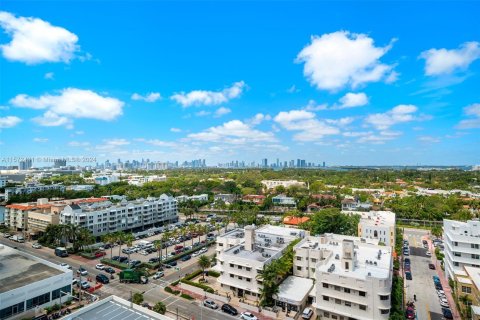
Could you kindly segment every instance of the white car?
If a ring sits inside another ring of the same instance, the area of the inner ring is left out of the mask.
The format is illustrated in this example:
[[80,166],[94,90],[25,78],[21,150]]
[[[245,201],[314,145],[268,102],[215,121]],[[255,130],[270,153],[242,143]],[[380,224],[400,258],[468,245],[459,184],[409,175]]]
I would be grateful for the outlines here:
[[430,251],[426,251],[426,256],[431,257],[431,252]]
[[145,255],[145,256],[149,254],[147,251],[143,250],[138,253],[144,255]]
[[33,243],[32,246],[32,248],[39,249],[43,247],[41,245],[37,243]]
[[313,310],[312,309],[307,307],[307,308],[304,309],[302,313],[302,319],[307,319],[307,320],[311,318],[313,314]]
[[209,250],[206,248],[202,248],[202,249],[198,251],[201,253],[205,253]]
[[200,255],[201,254],[198,250],[197,252],[192,253],[192,257],[195,257]]
[[205,301],[204,299],[203,305],[209,308],[214,309],[218,309],[218,305],[212,300],[210,299],[206,299]]
[[69,264],[65,263],[61,263],[60,266],[68,269],[72,269],[72,268]]
[[242,312],[240,318],[246,320],[258,320],[258,318],[256,316],[249,312]]
[[159,279],[164,276],[164,272],[162,271],[158,271],[158,273],[157,271],[153,277],[153,279]]
[[96,264],[95,268],[99,270],[104,270],[105,268],[106,267],[102,264]]
[[440,305],[445,308],[449,308],[450,307],[447,299],[445,298],[440,298],[439,301],[440,301]]

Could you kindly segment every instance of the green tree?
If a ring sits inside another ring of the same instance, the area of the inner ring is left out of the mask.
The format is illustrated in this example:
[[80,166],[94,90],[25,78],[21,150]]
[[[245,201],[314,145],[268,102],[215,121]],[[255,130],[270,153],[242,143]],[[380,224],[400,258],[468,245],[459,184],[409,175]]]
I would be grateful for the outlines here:
[[144,301],[144,298],[142,293],[137,292],[133,294],[132,298],[132,302],[139,305]]
[[[131,248],[135,239],[135,238],[132,233],[128,233],[127,235],[126,233],[123,239],[124,243],[126,244],[128,249],[130,249]],[[128,259],[130,262],[130,250],[128,252]]]
[[197,262],[199,266],[202,270],[202,274],[204,280],[205,278],[205,269],[209,268],[211,264],[211,260],[205,255],[201,255],[198,260],[198,262]]
[[162,302],[160,301],[156,303],[153,307],[153,311],[154,311],[161,314],[165,314],[166,312],[166,305]]
[[431,231],[432,235],[436,236],[437,238],[442,236],[442,232],[443,232],[441,227],[439,226],[434,226]]

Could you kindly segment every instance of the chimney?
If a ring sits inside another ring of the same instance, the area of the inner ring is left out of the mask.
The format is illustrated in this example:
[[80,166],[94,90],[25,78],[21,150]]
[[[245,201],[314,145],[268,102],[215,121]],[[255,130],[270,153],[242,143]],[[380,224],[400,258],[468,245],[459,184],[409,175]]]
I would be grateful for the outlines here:
[[342,243],[342,267],[343,267],[345,271],[353,271],[354,267],[354,258],[355,260],[354,253],[354,242],[351,240],[343,240]]
[[255,240],[255,226],[253,225],[248,225],[244,227],[245,239],[245,245],[244,243],[245,250],[249,251],[253,251]]

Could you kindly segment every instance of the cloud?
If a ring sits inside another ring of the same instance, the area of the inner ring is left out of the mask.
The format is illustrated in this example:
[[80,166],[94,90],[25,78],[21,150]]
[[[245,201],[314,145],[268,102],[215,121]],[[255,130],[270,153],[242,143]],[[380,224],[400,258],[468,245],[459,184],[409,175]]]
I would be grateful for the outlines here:
[[292,85],[291,87],[287,89],[287,93],[297,93],[301,91],[302,90],[298,89],[295,85]]
[[90,145],[90,143],[88,142],[71,141],[70,141],[68,144],[68,146],[75,147],[86,147]]
[[294,135],[293,139],[299,141],[315,141],[320,139],[327,135],[332,135],[339,134],[340,130],[337,128],[317,119],[314,113],[304,110],[292,110],[287,112],[283,111],[278,114],[274,117],[274,121],[281,125],[284,129],[291,131],[300,131]]
[[188,93],[182,92],[174,94],[170,98],[176,102],[184,107],[195,106],[204,106],[217,105],[228,102],[232,99],[238,98],[242,93],[246,86],[242,80],[238,82],[234,83],[231,87],[223,89],[222,91],[215,91],[195,90]]
[[200,117],[207,116],[211,114],[211,112],[203,110],[200,111],[195,113],[195,115]]
[[308,104],[307,105],[304,109],[308,111],[317,111],[326,110],[328,109],[328,105],[326,104],[318,104],[313,100],[309,100]]
[[469,129],[480,128],[480,103],[475,103],[464,108],[464,113],[467,115],[473,117],[470,119],[461,120],[459,124],[455,128],[462,129]]
[[256,130],[249,125],[239,120],[233,120],[218,126],[209,128],[201,132],[189,134],[188,138],[195,141],[212,142],[219,142],[233,144],[243,144],[251,142],[258,142],[263,141],[268,142],[272,142],[276,141],[273,133]]
[[457,49],[453,49],[449,50],[444,48],[440,49],[430,49],[421,53],[420,58],[425,59],[426,60],[425,67],[425,74],[429,76],[436,76],[444,74],[450,74],[456,71],[462,70],[466,70],[472,62],[480,58],[480,48],[478,42],[465,42]]
[[54,112],[50,111],[47,111],[41,116],[33,118],[32,121],[42,126],[50,127],[57,126],[64,126],[69,129],[73,129],[73,124],[71,120],[70,119],[66,117],[60,116]]
[[162,98],[159,92],[152,92],[143,96],[137,93],[134,93],[131,97],[132,100],[137,100],[135,101],[141,100],[147,102],[154,102]]
[[180,128],[170,128],[170,131],[176,133],[178,133],[182,131]]
[[357,142],[360,143],[384,144],[387,141],[393,140],[401,135],[402,135],[402,133],[398,131],[381,131],[377,134],[370,132],[367,133],[369,134],[361,135]]
[[49,23],[38,18],[26,17],[16,17],[10,13],[1,10],[0,15],[0,25],[12,39],[9,43],[0,46],[4,57],[9,60],[22,62],[31,65],[49,62],[63,62],[68,63],[74,58],[75,54],[81,48],[77,45],[78,37],[66,29],[60,27],[54,26]]
[[109,121],[114,119],[121,115],[124,102],[114,98],[102,96],[92,91],[73,88],[62,89],[58,95],[45,94],[37,98],[22,94],[16,96],[9,101],[13,106],[35,109],[48,109],[43,116],[35,118],[37,123],[44,126],[56,126],[67,125],[71,126],[72,122],[71,118],[85,118]]
[[155,146],[164,147],[174,147],[178,145],[175,142],[165,141],[164,141],[157,139],[150,139],[138,138],[140,139],[135,139],[135,141],[143,142],[144,143]]
[[346,87],[355,88],[363,84],[370,82],[377,82],[387,78],[391,81],[393,66],[382,63],[379,60],[391,49],[392,45],[390,44],[385,47],[375,47],[373,39],[364,34],[357,34],[346,31],[340,31],[320,36],[313,36],[310,44],[303,49],[298,55],[296,59],[296,63],[304,63],[304,76],[314,85],[319,89],[332,91],[336,91]]
[[45,138],[35,138],[34,137],[33,142],[40,143],[44,143],[48,142],[49,139]]
[[384,113],[379,113],[368,115],[365,120],[365,123],[371,125],[379,130],[384,130],[396,124],[420,120],[421,118],[415,116],[414,113],[416,113],[418,109],[415,105],[399,105]]
[[21,122],[22,122],[22,119],[18,117],[14,116],[7,116],[5,117],[0,117],[0,129],[5,128],[10,128],[15,126]]
[[53,72],[49,72],[45,74],[44,77],[45,79],[49,80],[53,80],[54,78],[54,74]]
[[352,123],[355,119],[352,117],[342,117],[344,118],[336,119],[326,119],[325,121],[330,124],[336,125],[341,127],[346,126]]
[[363,93],[348,93],[339,99],[340,105],[336,108],[339,109],[343,109],[357,107],[363,106],[368,104],[368,98],[366,94],[362,92]]
[[441,141],[440,138],[431,136],[420,136],[416,139],[421,142],[427,144],[435,143],[439,143]]
[[267,114],[258,113],[253,117],[251,118],[246,121],[249,125],[254,126],[258,125],[264,121],[268,121],[271,120],[271,116]]
[[123,146],[129,145],[131,143],[127,140],[122,138],[115,138],[113,139],[104,139],[102,144],[95,147],[98,150],[115,150]]
[[231,109],[223,107],[221,107],[215,111],[214,116],[215,117],[220,117],[229,113],[231,113]]

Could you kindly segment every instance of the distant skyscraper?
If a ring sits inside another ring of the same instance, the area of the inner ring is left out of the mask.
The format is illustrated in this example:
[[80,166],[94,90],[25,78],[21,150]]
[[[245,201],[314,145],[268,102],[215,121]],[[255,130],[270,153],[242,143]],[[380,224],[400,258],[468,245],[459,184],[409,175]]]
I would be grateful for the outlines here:
[[23,160],[19,162],[19,170],[27,170],[31,168],[32,166],[32,159],[28,158],[28,159]]
[[326,165],[325,166],[325,161],[323,161],[323,165],[321,166],[325,167]]
[[58,168],[66,166],[66,159],[62,159],[60,158],[58,159],[54,159],[54,168]]
[[266,158],[262,159],[262,167],[268,167],[268,160],[269,159]]

